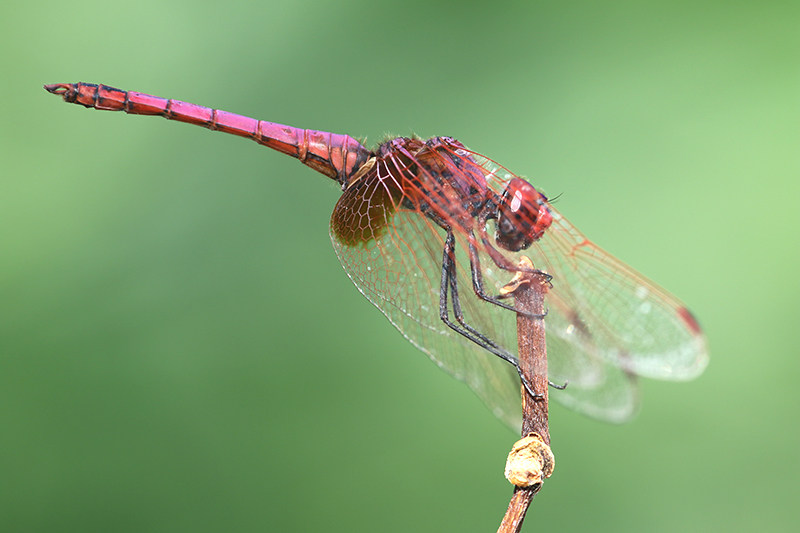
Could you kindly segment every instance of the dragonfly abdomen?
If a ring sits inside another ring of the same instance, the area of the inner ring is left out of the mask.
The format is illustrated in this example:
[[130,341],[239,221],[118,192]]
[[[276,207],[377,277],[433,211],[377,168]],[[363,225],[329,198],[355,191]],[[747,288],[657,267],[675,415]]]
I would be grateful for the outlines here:
[[76,83],[45,85],[45,89],[51,93],[61,95],[65,101],[100,110],[123,111],[129,114],[162,116],[167,119],[197,125],[213,130],[249,138],[263,145],[296,158],[313,169],[343,184],[368,160],[370,152],[356,140],[347,135],[303,129],[251,118],[233,113],[172,99],[168,99],[134,91],[127,91],[104,85]]

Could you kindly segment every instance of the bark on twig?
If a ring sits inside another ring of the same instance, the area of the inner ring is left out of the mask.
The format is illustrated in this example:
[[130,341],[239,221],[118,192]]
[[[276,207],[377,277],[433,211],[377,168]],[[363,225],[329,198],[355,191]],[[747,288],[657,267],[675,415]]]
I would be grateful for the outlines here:
[[[517,313],[518,353],[520,366],[534,393],[542,397],[533,399],[523,385],[522,390],[522,403],[523,419],[521,432],[523,437],[536,433],[548,447],[550,443],[548,423],[548,386],[545,335],[545,323],[543,319]],[[545,314],[544,297],[550,286],[544,275],[529,271],[520,273],[505,289],[506,293],[513,295],[515,307],[521,311],[535,315]],[[520,532],[527,509],[536,494],[543,484],[538,483],[529,487],[515,487],[514,494],[497,533]],[[531,270],[533,266],[529,261],[525,268]]]

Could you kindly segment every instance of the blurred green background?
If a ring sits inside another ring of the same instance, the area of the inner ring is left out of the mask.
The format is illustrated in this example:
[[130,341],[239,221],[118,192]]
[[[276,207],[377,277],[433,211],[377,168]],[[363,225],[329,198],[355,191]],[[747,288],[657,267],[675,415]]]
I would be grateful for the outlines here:
[[282,123],[379,140],[386,134],[452,135],[560,197],[558,209],[591,238],[685,300],[708,333],[712,359],[704,376],[688,384],[643,381],[643,409],[636,420],[624,426],[603,425],[553,405],[550,426],[558,466],[529,511],[526,531],[794,531],[798,522],[800,375],[800,6],[795,2],[291,2],[5,2],[0,9],[0,440],[0,531],[495,531],[512,491],[501,471],[515,437],[466,389],[417,352],[351,285],[330,247],[326,225],[339,192],[333,183],[293,160],[248,141],[158,119],[91,111],[63,103],[40,88],[45,83],[90,81],[193,102]]

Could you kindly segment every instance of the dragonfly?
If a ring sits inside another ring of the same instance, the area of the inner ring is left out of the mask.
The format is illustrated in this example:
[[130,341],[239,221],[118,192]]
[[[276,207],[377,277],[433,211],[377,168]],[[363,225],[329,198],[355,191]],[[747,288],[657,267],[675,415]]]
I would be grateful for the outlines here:
[[405,338],[451,375],[467,384],[498,418],[517,431],[521,422],[520,389],[528,386],[518,364],[516,309],[501,293],[519,270],[523,255],[532,261],[535,270],[551,280],[544,319],[550,384],[567,384],[551,396],[567,407],[593,418],[618,424],[631,419],[639,409],[638,377],[677,381],[691,380],[703,372],[708,362],[707,340],[697,320],[680,300],[594,244],[561,215],[541,191],[500,164],[450,137],[398,137],[384,141],[371,151],[351,136],[287,126],[176,100],[90,83],[44,85],[47,91],[88,108],[158,116],[248,138],[294,158],[337,182],[343,191],[329,221],[332,245],[345,271],[360,292],[383,313]]

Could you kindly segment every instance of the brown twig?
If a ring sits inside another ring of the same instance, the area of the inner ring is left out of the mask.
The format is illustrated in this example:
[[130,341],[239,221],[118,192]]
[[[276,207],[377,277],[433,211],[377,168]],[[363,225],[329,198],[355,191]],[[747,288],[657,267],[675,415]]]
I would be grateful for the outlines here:
[[[528,316],[545,314],[544,297],[550,286],[544,275],[531,271],[534,267],[528,260],[524,267],[527,272],[520,272],[511,283],[503,289],[506,294],[513,295],[516,308],[528,314],[517,313],[518,353],[520,366],[533,391],[540,398],[533,398],[523,385],[522,390],[522,409],[523,413],[522,438],[534,434],[539,436],[542,442],[549,447],[550,439],[548,424],[548,389],[547,366],[544,319]],[[519,533],[529,505],[543,484],[539,482],[529,487],[515,487],[514,493],[497,533]]]

